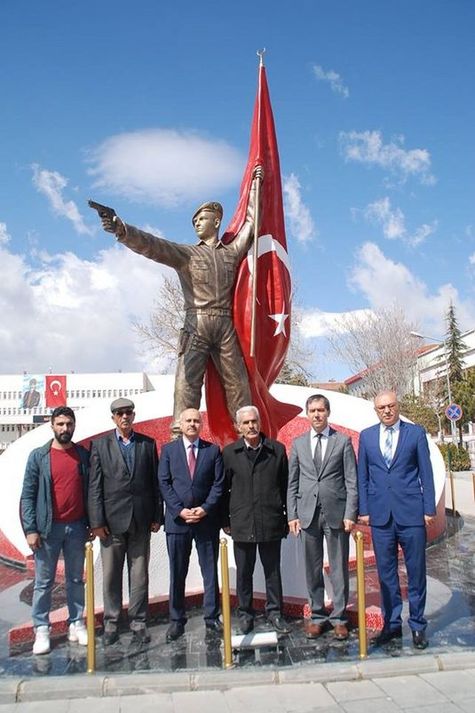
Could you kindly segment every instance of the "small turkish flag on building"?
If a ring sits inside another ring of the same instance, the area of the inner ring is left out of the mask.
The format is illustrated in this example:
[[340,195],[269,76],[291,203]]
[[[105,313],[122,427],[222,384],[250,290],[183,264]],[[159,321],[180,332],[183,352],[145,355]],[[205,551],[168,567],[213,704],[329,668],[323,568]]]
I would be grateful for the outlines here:
[[45,399],[46,407],[53,408],[53,409],[60,406],[65,406],[67,402],[66,387],[66,375],[45,375]]

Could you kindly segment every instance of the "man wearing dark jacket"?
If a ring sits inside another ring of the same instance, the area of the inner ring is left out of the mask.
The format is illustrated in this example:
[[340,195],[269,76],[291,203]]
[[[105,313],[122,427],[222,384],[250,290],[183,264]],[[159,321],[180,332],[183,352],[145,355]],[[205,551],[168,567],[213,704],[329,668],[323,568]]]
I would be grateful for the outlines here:
[[159,531],[162,521],[162,503],[158,486],[158,459],[155,441],[151,438],[133,431],[134,403],[127,398],[119,398],[111,403],[112,419],[116,427],[112,432],[93,442],[91,452],[91,464],[88,503],[89,520],[93,533],[101,539],[101,555],[103,572],[104,624],[104,645],[110,645],[118,641],[118,626],[122,605],[122,579],[124,563],[127,556],[129,584],[128,616],[134,642],[141,644],[150,640],[146,627],[148,604],[148,571],[150,551],[150,533]]
[[290,633],[290,629],[282,617],[282,587],[280,565],[281,541],[287,534],[286,499],[288,476],[288,463],[284,445],[268,438],[261,432],[259,412],[255,406],[244,406],[236,412],[236,422],[242,438],[223,449],[223,459],[225,471],[226,494],[225,531],[232,536],[234,542],[239,620],[241,630],[245,635],[254,628],[253,591],[253,576],[257,550],[264,570],[266,586],[266,614],[269,621],[280,634]]
[[32,619],[36,630],[33,654],[47,654],[50,650],[49,617],[52,590],[54,583],[58,559],[61,551],[64,557],[67,601],[69,617],[68,640],[83,645],[87,645],[87,632],[83,622],[84,594],[83,572],[84,568],[84,547],[89,533],[86,517],[87,486],[89,455],[85,449],[71,442],[75,427],[75,414],[69,407],[58,407],[52,412],[51,422],[54,438],[43,446],[32,451],[27,461],[20,504],[21,520],[28,544],[33,553],[35,562],[35,577],[32,610]]

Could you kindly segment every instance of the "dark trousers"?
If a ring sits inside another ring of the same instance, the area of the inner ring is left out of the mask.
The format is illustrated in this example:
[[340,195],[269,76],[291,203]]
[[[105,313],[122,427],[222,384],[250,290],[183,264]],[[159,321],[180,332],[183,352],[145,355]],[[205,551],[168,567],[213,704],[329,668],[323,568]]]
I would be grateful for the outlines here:
[[117,629],[122,606],[122,583],[124,562],[127,558],[129,593],[128,617],[131,629],[136,630],[145,627],[148,607],[148,589],[149,583],[148,568],[150,553],[150,531],[133,526],[125,533],[117,535],[111,535],[105,540],[101,541],[101,554],[103,574],[104,630],[111,632]]
[[238,613],[240,618],[249,619],[254,618],[253,599],[253,575],[255,566],[257,549],[264,570],[266,591],[266,601],[265,610],[268,617],[273,613],[281,614],[282,608],[282,585],[280,567],[281,539],[278,540],[258,543],[234,542],[234,555],[236,566],[236,583],[238,602]]
[[409,618],[408,622],[411,630],[425,630],[427,623],[424,614],[426,599],[426,560],[425,556],[426,536],[425,526],[402,526],[397,524],[392,517],[385,526],[372,526],[372,538],[381,590],[381,602],[385,630],[393,630],[401,626],[402,599],[398,571],[398,544],[402,548],[407,572],[408,586]]
[[217,529],[213,534],[197,532],[191,528],[185,533],[168,533],[166,537],[170,571],[169,612],[171,621],[177,621],[185,624],[187,620],[185,610],[185,582],[188,571],[193,540],[195,541],[204,588],[203,603],[204,621],[215,621],[219,616],[219,592],[217,572],[218,548],[219,533]]

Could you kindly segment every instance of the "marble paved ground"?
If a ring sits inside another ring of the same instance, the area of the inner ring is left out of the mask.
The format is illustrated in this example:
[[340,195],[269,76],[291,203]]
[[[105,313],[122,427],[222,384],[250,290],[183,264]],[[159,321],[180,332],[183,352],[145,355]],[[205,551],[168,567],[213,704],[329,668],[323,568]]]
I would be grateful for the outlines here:
[[[427,653],[459,651],[475,647],[475,518],[466,516],[463,520],[449,521],[449,537],[429,548],[427,557],[429,580],[428,613],[430,648],[424,652],[413,651],[409,629],[405,626],[402,646],[393,646],[383,650],[369,646],[370,658],[397,657],[404,655],[423,656]],[[200,609],[191,610],[185,636],[175,642],[166,644],[165,634],[168,623],[166,618],[156,618],[150,622],[151,643],[137,647],[132,645],[130,632],[124,630],[118,643],[110,647],[104,647],[100,635],[97,640],[97,671],[103,673],[149,671],[165,672],[223,668],[221,639],[206,635]],[[9,657],[6,642],[6,633],[13,624],[28,620],[31,597],[31,580],[25,579],[25,574],[2,566],[0,572],[0,673],[10,676],[55,675],[82,673],[86,670],[86,649],[60,640],[55,642],[51,654],[44,656],[34,656],[28,651]],[[258,651],[246,650],[235,653],[235,667],[281,667],[330,662],[346,662],[359,660],[357,631],[352,630],[348,642],[337,642],[330,631],[314,642],[305,638],[302,619],[294,619],[291,634],[280,638],[278,646],[263,648]],[[256,631],[265,631],[270,629],[263,616],[256,618]],[[61,604],[62,592],[59,587],[54,595]],[[233,618],[233,631],[237,632],[236,622]]]

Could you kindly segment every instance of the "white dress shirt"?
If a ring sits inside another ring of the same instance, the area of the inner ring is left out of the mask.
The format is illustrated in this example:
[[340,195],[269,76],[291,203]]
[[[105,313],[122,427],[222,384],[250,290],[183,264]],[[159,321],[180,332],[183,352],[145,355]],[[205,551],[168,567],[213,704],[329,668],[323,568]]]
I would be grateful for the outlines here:
[[[330,428],[328,425],[321,433],[322,458],[322,462],[323,462],[325,455],[329,437],[330,433]],[[318,433],[312,428],[310,432],[310,443],[312,458],[313,459],[315,454],[315,450],[318,440]]]
[[[400,419],[393,426],[389,427],[393,429],[392,437],[392,453],[391,455],[393,459],[397,446],[399,437],[400,429]],[[379,443],[381,452],[384,457],[385,450],[385,446],[387,435],[387,431],[388,427],[381,423],[380,426]]]

